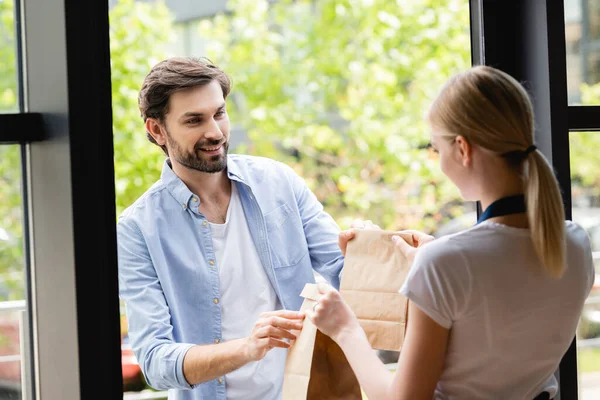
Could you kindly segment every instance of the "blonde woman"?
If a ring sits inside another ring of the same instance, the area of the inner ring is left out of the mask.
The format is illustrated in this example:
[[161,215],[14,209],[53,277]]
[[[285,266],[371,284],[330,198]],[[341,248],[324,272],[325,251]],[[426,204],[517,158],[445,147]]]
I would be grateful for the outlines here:
[[529,97],[520,84],[507,74],[489,67],[475,67],[450,79],[432,105],[428,118],[431,129],[431,145],[439,152],[441,170],[459,189],[466,200],[479,200],[485,211],[476,225],[465,231],[435,240],[423,234],[416,234],[417,248],[411,247],[402,240],[394,239],[398,247],[414,263],[401,291],[410,301],[410,321],[395,375],[390,374],[374,354],[354,315],[334,288],[320,284],[322,296],[317,307],[307,315],[322,332],[330,336],[341,346],[369,399],[553,399],[558,389],[553,374],[574,337],[581,310],[594,281],[594,270],[589,240],[583,229],[570,221],[565,222],[559,188],[548,161],[534,146],[534,118]]

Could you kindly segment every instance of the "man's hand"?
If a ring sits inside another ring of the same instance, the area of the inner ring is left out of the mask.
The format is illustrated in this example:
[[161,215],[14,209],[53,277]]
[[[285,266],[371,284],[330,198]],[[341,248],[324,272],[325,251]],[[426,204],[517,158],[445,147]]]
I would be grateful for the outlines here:
[[283,339],[295,340],[296,336],[291,330],[300,331],[303,325],[304,314],[299,312],[286,310],[280,310],[278,311],[263,313],[256,323],[250,336],[245,340],[244,349],[248,361],[256,361],[260,360],[272,349],[276,347],[283,348],[289,348],[290,344]]
[[393,240],[396,246],[403,254],[412,265],[418,249],[422,247],[435,239],[434,237],[418,231],[412,230],[401,231],[412,235],[413,242],[413,246],[412,246],[399,236],[392,236],[392,240]]
[[357,219],[351,225],[351,229],[340,232],[338,238],[338,244],[343,255],[345,256],[346,252],[347,244],[355,235],[355,229],[365,229],[380,230],[381,228],[377,225],[373,224],[371,220],[362,221]]

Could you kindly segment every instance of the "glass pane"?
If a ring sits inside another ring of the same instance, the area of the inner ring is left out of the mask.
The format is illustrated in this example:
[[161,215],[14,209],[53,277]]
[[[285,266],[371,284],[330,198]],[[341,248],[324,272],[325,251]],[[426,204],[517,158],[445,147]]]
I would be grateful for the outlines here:
[[0,113],[6,113],[18,111],[18,96],[16,58],[15,25],[14,0],[0,0],[0,64],[2,67],[2,72],[0,75]]
[[580,394],[580,399],[588,400],[600,398],[600,168],[600,158],[592,146],[600,146],[600,133],[593,133],[571,132],[570,135],[573,220],[582,226],[587,232],[590,238],[594,259],[597,274],[595,284],[585,305],[577,332],[578,340],[578,359]]
[[[233,87],[228,106],[232,127],[231,151],[273,158],[291,165],[306,181],[321,202],[342,228],[347,228],[354,218],[370,219],[385,229],[418,229],[440,236],[472,226],[476,220],[475,204],[463,202],[457,190],[441,172],[435,154],[427,149],[429,137],[424,117],[429,104],[449,76],[470,66],[469,1],[453,0],[395,2],[387,0],[354,1],[330,0],[314,1],[220,0],[194,3],[196,19],[179,9],[185,2],[154,3],[115,1],[110,11],[116,189],[118,215],[131,204],[159,178],[163,155],[160,149],[147,141],[137,106],[137,94],[144,78],[153,64],[169,56],[207,56],[232,77]],[[123,316],[123,338],[127,350],[126,320]],[[164,32],[175,33],[170,39]],[[124,390],[134,391],[133,384]]]
[[[22,183],[20,153],[20,148],[17,144],[0,146],[0,399],[21,399],[22,377],[27,378],[29,371],[29,347],[26,306],[24,285],[25,281],[25,272],[23,248],[24,227],[22,218],[23,214],[21,188]],[[20,365],[22,359],[27,360],[24,365]]]
[[566,44],[568,93],[569,104],[600,104],[600,0],[564,0],[565,10]]

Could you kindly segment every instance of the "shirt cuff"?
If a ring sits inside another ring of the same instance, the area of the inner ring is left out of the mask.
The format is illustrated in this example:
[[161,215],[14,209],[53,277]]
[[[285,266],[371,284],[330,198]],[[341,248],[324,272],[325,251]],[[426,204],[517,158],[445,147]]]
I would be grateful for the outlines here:
[[190,385],[185,378],[183,369],[184,359],[187,353],[191,348],[196,345],[190,344],[179,344],[177,349],[176,366],[176,375],[177,383],[181,386],[179,387],[184,387],[188,389],[193,389],[199,385]]

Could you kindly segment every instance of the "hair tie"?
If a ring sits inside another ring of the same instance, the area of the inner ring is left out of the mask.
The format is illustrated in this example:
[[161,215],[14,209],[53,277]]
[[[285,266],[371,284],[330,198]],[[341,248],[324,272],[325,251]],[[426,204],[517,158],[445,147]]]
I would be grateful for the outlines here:
[[524,152],[524,157],[527,157],[529,154],[530,153],[536,150],[538,148],[534,145],[530,145]]

